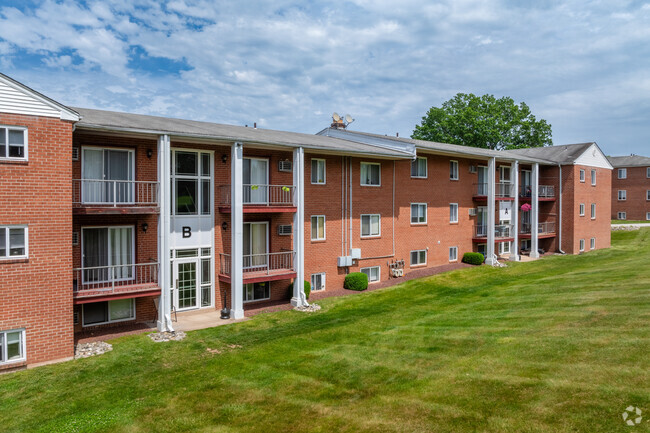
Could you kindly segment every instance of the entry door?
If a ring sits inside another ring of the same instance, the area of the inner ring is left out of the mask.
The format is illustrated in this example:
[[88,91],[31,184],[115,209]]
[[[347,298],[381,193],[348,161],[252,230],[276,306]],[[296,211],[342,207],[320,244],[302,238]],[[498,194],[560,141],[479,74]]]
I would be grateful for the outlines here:
[[178,311],[196,308],[199,306],[198,291],[198,258],[186,259],[174,261],[174,285],[175,289],[174,294],[174,303]]
[[243,163],[243,185],[244,190],[243,199],[244,203],[253,204],[266,204],[268,201],[268,160],[264,159],[250,158],[244,158]]
[[487,207],[483,206],[479,206],[477,212],[477,236],[487,236],[487,219],[488,221]]
[[248,268],[267,267],[268,239],[268,222],[262,222],[260,223],[244,223],[243,240],[243,252],[244,256],[243,267]]
[[482,196],[487,196],[488,190],[488,184],[487,167],[483,166],[478,166],[478,188],[477,195]]

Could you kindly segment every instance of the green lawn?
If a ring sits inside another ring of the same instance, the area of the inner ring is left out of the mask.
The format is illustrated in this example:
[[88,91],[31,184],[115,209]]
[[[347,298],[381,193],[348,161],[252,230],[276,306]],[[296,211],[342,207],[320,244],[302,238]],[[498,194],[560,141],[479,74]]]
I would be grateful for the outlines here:
[[[114,350],[106,355],[0,376],[0,424],[2,432],[86,432],[340,432],[379,431],[394,432],[648,432],[650,428],[650,228],[631,232],[615,232],[613,248],[577,256],[551,257],[536,262],[511,264],[503,270],[485,266],[457,271],[366,294],[321,300],[322,312],[309,314],[290,311],[261,315],[248,322],[190,333],[184,342],[153,343],[144,335],[113,340]],[[629,404],[645,411],[641,425],[626,427],[620,415]]]

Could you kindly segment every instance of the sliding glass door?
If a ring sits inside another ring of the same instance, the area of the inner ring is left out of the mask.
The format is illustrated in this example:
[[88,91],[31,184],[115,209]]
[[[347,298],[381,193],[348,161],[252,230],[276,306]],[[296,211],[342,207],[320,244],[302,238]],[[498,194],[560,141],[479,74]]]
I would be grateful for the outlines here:
[[83,148],[82,161],[82,202],[87,203],[134,203],[133,165],[133,151],[95,148]]
[[133,265],[134,251],[133,227],[104,227],[100,228],[82,228],[82,265],[84,269],[83,278],[84,283],[89,282],[98,282],[121,281],[133,279],[134,273]]
[[262,222],[260,223],[244,223],[243,238],[243,242],[244,268],[251,268],[262,267],[266,268],[268,261],[267,253],[268,253],[268,222]]
[[268,160],[255,158],[243,158],[243,201],[247,204],[266,204],[268,201]]

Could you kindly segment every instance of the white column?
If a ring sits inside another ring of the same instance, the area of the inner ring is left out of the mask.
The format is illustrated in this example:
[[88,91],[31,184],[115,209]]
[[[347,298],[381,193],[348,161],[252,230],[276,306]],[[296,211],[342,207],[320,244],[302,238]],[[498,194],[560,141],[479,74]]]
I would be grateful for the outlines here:
[[304,169],[305,165],[303,148],[295,148],[293,154],[293,173],[294,193],[293,202],[296,209],[293,222],[294,230],[293,248],[295,253],[294,265],[296,270],[296,276],[293,286],[293,293],[291,303],[294,306],[304,306],[308,305],[303,289],[305,277],[304,272]]
[[171,272],[170,249],[170,241],[171,229],[170,231],[171,205],[170,201],[171,193],[171,177],[170,173],[171,161],[170,139],[168,135],[161,135],[158,139],[157,154],[158,152],[157,176],[159,188],[158,195],[160,213],[158,221],[158,257],[159,267],[158,282],[161,289],[161,294],[159,302],[157,327],[159,331],[173,331],[171,320],[171,304],[172,300],[170,295],[171,283],[170,278]]
[[230,273],[231,283],[231,305],[232,317],[235,319],[240,319],[244,317],[243,303],[243,185],[243,144],[239,142],[235,142],[232,147],[231,162],[231,265]]
[[492,265],[496,262],[495,255],[495,213],[496,209],[495,202],[495,197],[496,163],[495,158],[491,158],[488,160],[487,187],[487,246],[486,253],[487,251],[486,264]]
[[531,179],[532,184],[531,201],[531,245],[530,258],[539,258],[538,247],[538,230],[539,208],[539,203],[538,199],[539,191],[539,163],[534,163],[532,168]]
[[511,219],[512,217],[512,226],[514,241],[511,250],[510,260],[519,261],[519,238],[518,234],[519,228],[519,219],[518,215],[519,207],[519,165],[518,161],[513,161],[511,165],[511,179],[513,179],[513,202]]

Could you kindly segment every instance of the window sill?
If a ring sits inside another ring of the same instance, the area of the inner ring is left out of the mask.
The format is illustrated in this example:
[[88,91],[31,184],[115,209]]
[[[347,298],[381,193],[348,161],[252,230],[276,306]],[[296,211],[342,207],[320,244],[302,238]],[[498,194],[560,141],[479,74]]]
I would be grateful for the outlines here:
[[460,223],[457,221],[450,221],[449,224],[452,225],[457,225]]
[[415,268],[419,268],[426,267],[427,265],[425,262],[424,264],[410,265],[411,270],[412,269]]
[[360,186],[365,187],[381,187],[381,184],[377,185],[367,184],[360,184]]
[[379,239],[383,236],[379,235],[374,235],[370,236],[361,236],[360,238],[361,240],[368,239]]
[[15,160],[6,158],[0,158],[0,164],[26,166],[28,165],[28,160],[18,160],[20,159]]
[[425,180],[429,178],[426,176],[411,176],[411,179],[421,179]]
[[454,178],[456,179],[453,178],[448,179],[451,181],[459,181],[459,178]]
[[15,369],[19,369],[23,368],[27,366],[27,363],[25,359],[21,359],[23,360],[10,361],[5,363],[0,364],[0,371],[10,370]]
[[5,264],[14,264],[29,263],[29,259],[27,258],[11,258],[7,259],[0,259],[0,265]]
[[413,226],[424,226],[426,227],[428,225],[427,222],[419,223],[415,223],[411,222],[410,225]]
[[311,243],[322,243],[326,242],[326,239],[311,239]]

